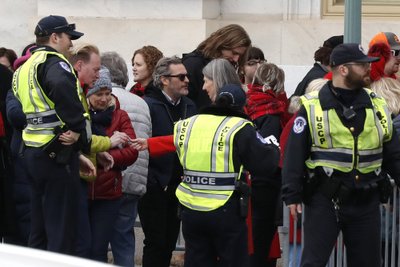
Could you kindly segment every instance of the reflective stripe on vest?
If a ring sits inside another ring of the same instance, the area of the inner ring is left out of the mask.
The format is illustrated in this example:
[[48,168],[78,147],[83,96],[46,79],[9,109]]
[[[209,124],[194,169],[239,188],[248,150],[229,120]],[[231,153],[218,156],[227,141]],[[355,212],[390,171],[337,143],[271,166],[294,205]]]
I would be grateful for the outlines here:
[[241,167],[239,173],[236,172],[233,164],[233,142],[235,134],[247,124],[251,124],[251,121],[236,117],[228,117],[202,114],[177,122],[174,128],[174,141],[177,153],[184,170],[184,175],[183,180],[176,190],[176,194],[181,204],[192,209],[202,211],[208,211],[216,209],[224,205],[228,200],[235,189],[235,184],[236,180],[240,179]]
[[[27,119],[27,126],[23,131],[22,137],[27,146],[31,146],[38,147],[42,146],[51,140],[54,136],[54,128],[58,126],[63,126],[64,124],[55,111],[53,101],[47,97],[37,79],[37,70],[39,66],[47,60],[48,55],[54,55],[59,57],[65,61],[64,63],[68,64],[73,75],[75,76],[73,68],[68,62],[64,56],[57,52],[43,51],[37,51],[14,73],[13,80],[13,90],[15,95],[20,101],[22,105],[23,111],[26,115]],[[76,79],[76,83],[77,93],[79,94],[80,85],[78,79]]]
[[308,168],[313,169],[319,166],[332,168],[344,172],[349,172],[353,169],[356,169],[362,173],[369,173],[381,167],[382,159],[383,143],[391,139],[392,129],[391,117],[384,100],[378,96],[372,97],[370,96],[371,90],[365,89],[370,97],[374,107],[365,109],[366,115],[364,125],[364,129],[357,138],[354,138],[349,129],[343,125],[339,117],[334,109],[322,110],[318,97],[318,92],[314,92],[302,97],[302,101],[307,113],[309,124],[310,133],[312,138],[312,144],[310,156],[306,163]]

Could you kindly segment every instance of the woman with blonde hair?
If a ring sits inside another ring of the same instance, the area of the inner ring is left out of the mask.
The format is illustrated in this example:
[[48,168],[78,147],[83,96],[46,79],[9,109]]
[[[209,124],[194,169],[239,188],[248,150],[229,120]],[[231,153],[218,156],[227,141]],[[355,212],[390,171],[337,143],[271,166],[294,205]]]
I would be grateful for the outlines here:
[[231,24],[221,28],[210,35],[209,37],[199,44],[197,48],[192,53],[184,54],[182,60],[190,76],[189,89],[189,93],[188,97],[194,101],[198,108],[209,105],[211,104],[210,100],[202,90],[203,82],[203,77],[202,70],[212,59],[223,58],[229,61],[236,69],[240,66],[243,66],[246,59],[246,55],[251,44],[251,41],[248,34],[242,26],[235,24]]
[[384,98],[388,105],[389,110],[393,115],[397,116],[400,112],[400,82],[399,80],[387,77],[383,77],[378,80],[373,82],[372,82],[370,86],[373,91]]
[[[254,76],[253,83],[248,85],[247,97],[246,112],[256,126],[262,138],[274,138],[277,144],[279,139],[281,132],[287,120],[287,110],[288,102],[284,88],[285,75],[283,70],[273,63],[261,63],[257,69]],[[281,179],[280,169],[260,175],[251,174],[251,209],[252,243],[254,247],[254,252],[251,256],[251,267],[268,266],[276,266],[274,259],[269,260],[269,254],[272,242],[277,229],[276,221],[277,221],[276,215],[280,208],[279,201],[280,197]]]

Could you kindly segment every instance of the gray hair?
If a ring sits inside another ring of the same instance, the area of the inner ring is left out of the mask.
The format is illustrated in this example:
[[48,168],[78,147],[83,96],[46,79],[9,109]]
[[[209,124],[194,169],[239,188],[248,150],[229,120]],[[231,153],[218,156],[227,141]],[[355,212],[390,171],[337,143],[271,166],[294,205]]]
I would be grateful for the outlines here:
[[234,67],[228,60],[219,58],[220,59],[215,59],[209,62],[203,69],[203,75],[209,79],[213,81],[215,87],[218,95],[219,90],[226,84],[234,84],[241,85],[239,77]]
[[175,65],[182,64],[182,63],[181,59],[175,56],[171,57],[164,57],[159,60],[156,65],[153,74],[152,73],[153,78],[153,82],[154,86],[161,89],[163,86],[161,79],[162,76],[166,76],[171,74],[170,67],[170,65]]
[[256,70],[253,83],[261,85],[266,89],[264,90],[272,89],[275,93],[279,93],[284,91],[284,87],[285,75],[284,71],[276,65],[272,63],[262,63]]
[[128,82],[128,74],[126,62],[124,60],[118,53],[113,51],[114,52],[108,52],[102,53],[101,58],[101,63],[106,67],[107,67],[110,72],[112,82],[125,88]]

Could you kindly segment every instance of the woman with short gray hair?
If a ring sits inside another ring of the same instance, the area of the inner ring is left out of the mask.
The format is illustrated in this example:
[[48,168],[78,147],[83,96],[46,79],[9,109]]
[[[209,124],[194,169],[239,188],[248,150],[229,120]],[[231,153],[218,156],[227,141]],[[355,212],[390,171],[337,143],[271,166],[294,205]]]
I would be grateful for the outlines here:
[[[141,151],[135,163],[129,166],[123,171],[122,188],[122,201],[113,228],[113,233],[111,242],[111,246],[115,265],[122,266],[134,266],[135,244],[135,235],[132,231],[137,217],[139,199],[145,194],[147,181],[149,156],[147,151]],[[102,64],[110,70],[112,86],[112,92],[118,99],[121,109],[126,111],[128,114],[137,137],[146,138],[151,137],[151,122],[149,109],[145,101],[140,97],[126,90],[125,88],[128,82],[127,66],[123,58],[117,53],[113,51],[104,53],[101,57]]]
[[101,63],[109,69],[111,77],[112,83],[121,86],[125,88],[129,81],[127,67],[125,60],[116,52],[112,51],[108,52],[102,53],[101,58]]

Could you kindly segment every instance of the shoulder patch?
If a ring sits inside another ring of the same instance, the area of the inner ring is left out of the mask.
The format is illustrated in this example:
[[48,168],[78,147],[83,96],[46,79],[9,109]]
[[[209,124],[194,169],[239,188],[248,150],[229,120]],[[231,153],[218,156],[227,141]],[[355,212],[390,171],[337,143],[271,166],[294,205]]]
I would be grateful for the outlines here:
[[71,70],[69,66],[66,62],[61,61],[60,63],[59,61],[59,65],[65,70],[71,73]]
[[304,117],[300,116],[297,116],[295,120],[293,126],[293,131],[297,134],[299,134],[303,132],[307,123]]
[[268,136],[264,138],[259,133],[257,130],[256,134],[257,138],[264,144],[273,144],[279,147],[279,143],[275,136],[273,135]]

